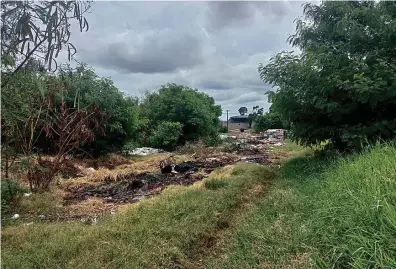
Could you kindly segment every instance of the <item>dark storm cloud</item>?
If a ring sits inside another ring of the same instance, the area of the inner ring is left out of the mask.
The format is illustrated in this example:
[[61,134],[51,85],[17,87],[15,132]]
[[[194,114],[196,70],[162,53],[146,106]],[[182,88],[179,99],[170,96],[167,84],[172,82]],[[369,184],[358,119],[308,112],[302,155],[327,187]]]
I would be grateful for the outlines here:
[[222,1],[208,2],[207,23],[208,30],[217,30],[230,27],[246,26],[250,24],[254,21],[254,17],[259,13],[263,16],[267,16],[273,19],[282,19],[290,10],[291,5],[286,1]]

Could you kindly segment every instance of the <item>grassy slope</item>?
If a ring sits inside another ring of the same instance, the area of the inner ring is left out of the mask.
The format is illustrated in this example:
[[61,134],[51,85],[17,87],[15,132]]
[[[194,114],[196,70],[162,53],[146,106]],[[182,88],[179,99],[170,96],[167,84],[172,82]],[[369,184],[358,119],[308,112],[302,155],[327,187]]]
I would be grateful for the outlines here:
[[167,189],[162,195],[156,197],[128,207],[125,212],[100,220],[99,224],[95,226],[78,223],[35,224],[28,226],[6,227],[2,232],[2,268],[165,268],[174,267],[191,268],[197,266],[199,253],[215,245],[221,230],[230,226],[240,216],[247,210],[243,209],[252,201],[258,198],[262,192],[256,190],[264,190],[270,181],[276,178],[276,174],[269,168],[253,164],[246,164],[231,168],[225,168],[213,174],[202,184],[198,184],[191,187],[175,187]]
[[310,157],[298,157],[285,164],[281,170],[281,180],[276,183],[266,197],[257,204],[235,231],[231,244],[226,250],[223,260],[215,259],[209,260],[207,268],[379,268],[396,268],[396,148],[388,146],[382,146],[360,155],[331,161]]
[[[6,227],[2,233],[2,268],[204,268],[308,268],[312,267],[329,268],[396,268],[396,149],[389,146],[382,146],[360,155],[334,160],[325,160],[312,157],[296,157],[285,164],[281,170],[281,177],[266,194],[262,195],[269,182],[278,176],[271,169],[256,165],[240,165],[234,169],[226,168],[219,171],[203,184],[190,187],[172,187],[162,195],[130,207],[124,212],[100,221],[96,227],[78,223],[36,224],[26,227]],[[288,145],[288,149],[298,153],[298,148]]]

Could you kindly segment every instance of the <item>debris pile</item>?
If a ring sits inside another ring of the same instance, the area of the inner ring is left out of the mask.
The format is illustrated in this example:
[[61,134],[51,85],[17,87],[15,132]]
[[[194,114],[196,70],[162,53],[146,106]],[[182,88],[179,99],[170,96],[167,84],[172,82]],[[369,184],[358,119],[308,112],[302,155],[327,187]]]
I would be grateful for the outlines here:
[[143,147],[141,148],[137,148],[133,150],[128,152],[129,155],[141,156],[145,156],[162,153],[165,153],[165,151],[161,149],[152,148],[148,147]]
[[263,134],[263,138],[274,138],[278,140],[284,140],[284,137],[286,130],[282,129],[267,129]]

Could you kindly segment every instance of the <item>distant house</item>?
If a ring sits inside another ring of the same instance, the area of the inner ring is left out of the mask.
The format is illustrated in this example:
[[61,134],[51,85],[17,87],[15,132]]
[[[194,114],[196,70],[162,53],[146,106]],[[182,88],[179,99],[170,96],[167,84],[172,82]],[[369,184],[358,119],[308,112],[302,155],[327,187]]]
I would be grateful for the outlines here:
[[249,129],[249,121],[248,116],[242,115],[244,116],[240,115],[242,116],[233,116],[229,118],[229,123],[228,121],[229,129],[229,130],[238,129]]

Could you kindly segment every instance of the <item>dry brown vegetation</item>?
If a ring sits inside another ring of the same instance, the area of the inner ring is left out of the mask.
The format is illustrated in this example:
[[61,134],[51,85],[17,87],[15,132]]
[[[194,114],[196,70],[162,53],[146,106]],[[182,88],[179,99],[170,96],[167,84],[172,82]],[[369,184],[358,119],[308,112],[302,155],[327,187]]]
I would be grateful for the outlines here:
[[[216,168],[239,162],[256,162],[273,165],[278,168],[280,163],[280,159],[286,158],[290,155],[289,151],[285,152],[268,144],[259,150],[252,150],[247,147],[237,149],[233,152],[225,152],[224,146],[216,147],[205,147],[202,141],[194,144],[188,144],[174,153],[165,153],[148,156],[136,156],[129,158],[116,154],[105,155],[98,159],[82,159],[67,157],[63,163],[55,183],[51,185],[49,191],[44,193],[35,193],[28,197],[24,197],[20,203],[16,205],[13,211],[21,215],[20,222],[43,221],[60,221],[90,218],[116,212],[121,205],[133,203],[160,193],[169,185],[189,185],[206,177]],[[198,166],[199,170],[193,174],[181,175],[162,175],[159,170],[159,162],[165,159],[169,159],[176,163],[188,162]],[[226,178],[229,170],[225,168],[220,174],[214,174],[213,178]],[[52,162],[53,157],[41,157],[48,162]],[[23,179],[23,173],[16,171],[21,178],[23,183],[28,184]],[[250,134],[242,134],[243,138]]]

